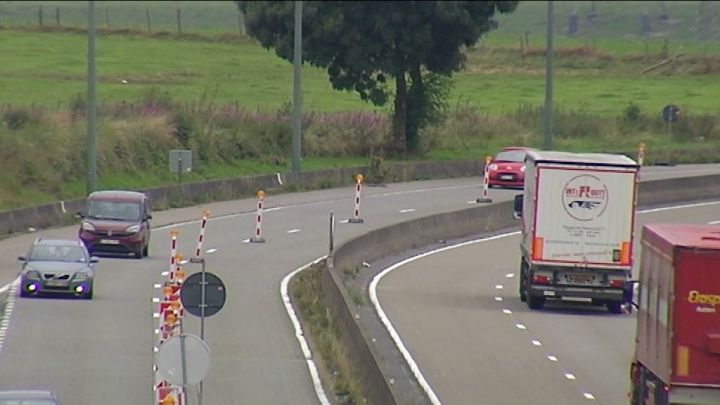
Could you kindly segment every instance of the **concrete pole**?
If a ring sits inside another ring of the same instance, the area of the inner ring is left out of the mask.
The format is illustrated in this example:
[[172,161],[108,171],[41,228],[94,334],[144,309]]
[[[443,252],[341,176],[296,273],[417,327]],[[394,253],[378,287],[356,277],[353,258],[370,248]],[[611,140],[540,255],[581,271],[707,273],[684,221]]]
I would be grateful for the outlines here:
[[87,137],[86,141],[88,166],[87,183],[86,190],[88,195],[97,189],[97,156],[96,133],[96,107],[95,84],[96,79],[95,64],[95,34],[96,30],[95,23],[95,1],[88,1],[88,45],[87,64],[88,68],[87,75]]
[[544,149],[549,150],[553,149],[553,56],[554,52],[553,43],[554,30],[553,15],[553,0],[547,2],[547,34],[546,57],[546,91],[544,111]]
[[294,49],[293,72],[293,105],[292,128],[292,172],[296,174],[301,172],[301,163],[302,115],[302,45],[302,1],[295,1],[295,13],[294,22],[295,26],[294,33]]

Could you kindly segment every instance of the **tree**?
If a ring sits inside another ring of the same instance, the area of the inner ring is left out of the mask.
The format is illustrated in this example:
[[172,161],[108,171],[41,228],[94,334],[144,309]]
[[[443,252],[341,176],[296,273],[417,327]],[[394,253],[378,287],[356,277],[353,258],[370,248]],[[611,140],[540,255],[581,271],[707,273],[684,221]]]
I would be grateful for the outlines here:
[[[430,122],[444,104],[449,78],[463,67],[465,59],[462,49],[476,43],[483,34],[497,27],[497,22],[492,18],[498,13],[511,13],[517,6],[518,1],[305,1],[303,5],[303,59],[311,65],[326,69],[333,88],[337,90],[356,91],[362,99],[379,106],[384,105],[390,97],[389,81],[394,79],[393,146],[398,153],[417,153],[420,129]],[[238,6],[245,15],[248,33],[268,49],[272,48],[282,58],[292,62],[293,52],[293,1],[238,1]]]

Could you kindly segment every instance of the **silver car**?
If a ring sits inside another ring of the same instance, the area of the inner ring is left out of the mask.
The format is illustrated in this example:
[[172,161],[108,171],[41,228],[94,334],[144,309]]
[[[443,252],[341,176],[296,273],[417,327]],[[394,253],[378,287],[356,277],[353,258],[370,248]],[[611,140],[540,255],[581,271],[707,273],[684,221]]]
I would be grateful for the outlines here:
[[78,239],[73,240],[55,239],[37,239],[31,247],[27,255],[18,257],[22,264],[20,291],[21,297],[50,293],[59,293],[77,296],[87,299],[93,298],[94,286],[95,264],[99,259],[90,256],[84,244]]

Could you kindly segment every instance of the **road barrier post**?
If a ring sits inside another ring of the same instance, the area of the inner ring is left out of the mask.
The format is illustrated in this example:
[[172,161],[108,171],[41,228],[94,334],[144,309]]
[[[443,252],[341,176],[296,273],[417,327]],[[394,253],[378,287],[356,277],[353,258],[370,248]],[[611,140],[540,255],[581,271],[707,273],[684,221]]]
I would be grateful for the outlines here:
[[203,216],[201,226],[200,234],[199,234],[197,247],[195,257],[200,257],[206,226],[207,221],[210,211],[206,209],[203,213]]
[[171,230],[170,235],[171,233],[171,247],[170,262],[169,277],[170,281],[174,281],[174,273],[176,269],[177,259],[177,237],[180,231],[175,230]]
[[364,178],[362,174],[358,174],[356,177],[355,198],[354,206],[353,217],[348,220],[348,222],[353,223],[363,223],[364,221],[360,216],[360,203],[362,187],[362,183]]
[[493,201],[488,197],[489,185],[489,167],[492,160],[492,156],[486,156],[484,168],[484,178],[483,185],[482,196],[475,201],[481,203],[489,203]]
[[250,240],[250,242],[257,243],[264,243],[265,239],[262,236],[262,222],[263,206],[265,194],[264,190],[260,190],[257,194],[258,200],[256,216],[256,225],[255,232],[254,236]]

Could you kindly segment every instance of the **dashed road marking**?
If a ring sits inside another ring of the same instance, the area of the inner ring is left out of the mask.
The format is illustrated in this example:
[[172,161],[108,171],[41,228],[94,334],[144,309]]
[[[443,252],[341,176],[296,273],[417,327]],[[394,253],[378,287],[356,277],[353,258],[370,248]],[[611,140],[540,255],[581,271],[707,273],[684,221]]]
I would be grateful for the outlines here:
[[400,213],[407,213],[416,211],[417,210],[410,208],[412,209],[403,209],[398,212]]
[[550,361],[557,362],[558,362],[558,358],[557,357],[552,355],[548,355],[547,357]]
[[300,229],[291,229],[286,232],[289,234],[297,233],[301,231]]
[[503,300],[503,298],[498,296],[494,298],[496,302],[497,301],[498,302],[502,302]]
[[500,290],[504,288],[503,285],[499,284],[495,286],[495,289]]
[[516,325],[517,328],[522,330],[526,330],[527,328],[524,324],[518,323]]
[[535,346],[542,346],[542,343],[540,341],[536,340],[532,340],[532,344]]
[[217,249],[213,248],[211,249],[206,250],[207,255],[208,254],[211,254],[217,252]]
[[506,314],[512,314],[512,311],[509,309],[503,309],[502,312]]

